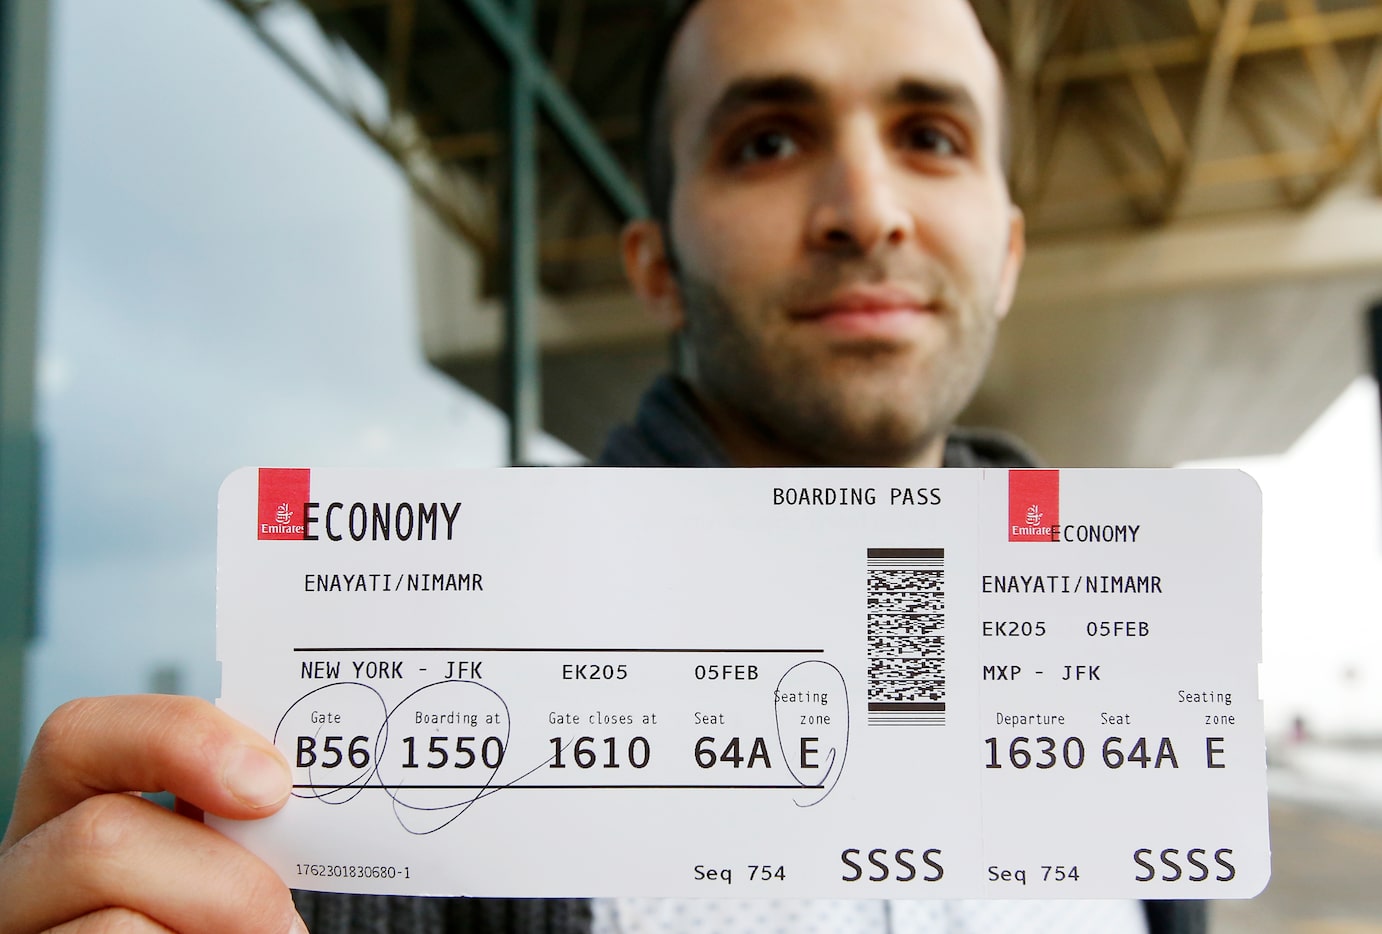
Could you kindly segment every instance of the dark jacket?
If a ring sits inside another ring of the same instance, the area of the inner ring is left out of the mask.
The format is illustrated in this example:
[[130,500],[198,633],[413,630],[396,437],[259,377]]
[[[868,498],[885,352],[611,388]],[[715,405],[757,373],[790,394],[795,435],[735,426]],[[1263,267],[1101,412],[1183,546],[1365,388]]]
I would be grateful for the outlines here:
[[[598,461],[599,466],[630,467],[733,467],[709,428],[689,387],[675,377],[663,376],[654,383],[642,398],[634,422],[616,429],[612,432]],[[1016,440],[1000,433],[968,429],[954,429],[946,441],[943,466],[1013,468],[1035,466],[1035,460]]]

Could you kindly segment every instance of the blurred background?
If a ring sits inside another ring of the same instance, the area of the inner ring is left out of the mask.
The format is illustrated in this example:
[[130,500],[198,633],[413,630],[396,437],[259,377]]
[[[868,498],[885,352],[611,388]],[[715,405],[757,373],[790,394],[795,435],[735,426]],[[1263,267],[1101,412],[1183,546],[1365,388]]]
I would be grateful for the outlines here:
[[[214,697],[215,503],[219,481],[239,465],[454,466],[579,462],[668,361],[666,338],[637,309],[618,272],[616,231],[642,204],[636,187],[638,78],[659,2],[631,0],[0,0],[0,613],[0,801],[10,802],[21,755],[48,711],[73,696],[152,690]],[[1263,695],[1270,739],[1274,880],[1256,901],[1216,906],[1216,931],[1382,931],[1382,468],[1376,366],[1382,283],[1382,4],[1374,0],[973,0],[1009,72],[1015,132],[1013,187],[1028,216],[1030,259],[990,375],[964,421],[1012,429],[1058,466],[1235,466],[1253,473],[1265,494]]]

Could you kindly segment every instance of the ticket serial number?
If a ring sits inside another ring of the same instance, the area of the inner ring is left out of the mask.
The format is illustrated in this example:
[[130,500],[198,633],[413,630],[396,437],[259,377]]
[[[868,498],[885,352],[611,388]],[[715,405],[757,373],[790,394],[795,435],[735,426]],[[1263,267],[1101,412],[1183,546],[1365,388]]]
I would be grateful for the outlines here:
[[345,879],[400,879],[407,880],[411,878],[409,867],[378,866],[347,864],[312,864],[296,863],[296,875],[300,877]]

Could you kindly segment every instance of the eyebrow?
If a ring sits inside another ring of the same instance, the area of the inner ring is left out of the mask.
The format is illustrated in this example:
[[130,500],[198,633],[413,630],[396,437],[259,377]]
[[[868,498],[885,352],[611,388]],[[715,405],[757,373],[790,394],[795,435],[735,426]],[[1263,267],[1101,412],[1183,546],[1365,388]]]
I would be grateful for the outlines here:
[[713,137],[721,127],[742,111],[757,106],[768,105],[817,106],[824,102],[825,96],[815,83],[795,75],[770,75],[761,77],[748,77],[739,79],[730,84],[720,96],[704,121],[701,135],[703,139]]
[[[704,121],[701,139],[713,138],[722,126],[746,109],[762,105],[821,106],[828,96],[820,86],[806,78],[789,74],[741,78],[730,84],[720,96]],[[942,80],[904,76],[883,95],[883,101],[890,105],[918,105],[939,106],[959,111],[976,120],[979,115],[979,107],[972,93],[962,85]]]
[[950,82],[915,78],[902,78],[884,98],[889,104],[920,104],[944,107],[963,112],[976,118],[979,114],[979,107],[972,93],[964,86]]

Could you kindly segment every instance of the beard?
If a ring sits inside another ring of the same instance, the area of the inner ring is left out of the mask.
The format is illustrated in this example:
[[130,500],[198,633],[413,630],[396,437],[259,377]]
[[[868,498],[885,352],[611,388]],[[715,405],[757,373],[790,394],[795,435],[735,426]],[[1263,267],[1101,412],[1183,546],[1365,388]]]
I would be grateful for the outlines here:
[[[998,322],[992,295],[968,302],[934,269],[892,270],[867,261],[829,260],[805,279],[792,284],[757,307],[738,307],[714,285],[683,267],[677,276],[686,317],[685,335],[694,361],[693,385],[713,404],[729,412],[765,441],[805,463],[846,466],[881,466],[913,463],[942,440],[976,390],[991,355]],[[938,307],[920,339],[830,341],[791,319],[789,312],[850,284],[922,282]]]

